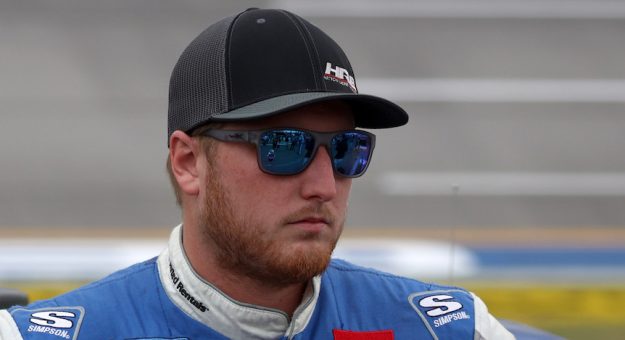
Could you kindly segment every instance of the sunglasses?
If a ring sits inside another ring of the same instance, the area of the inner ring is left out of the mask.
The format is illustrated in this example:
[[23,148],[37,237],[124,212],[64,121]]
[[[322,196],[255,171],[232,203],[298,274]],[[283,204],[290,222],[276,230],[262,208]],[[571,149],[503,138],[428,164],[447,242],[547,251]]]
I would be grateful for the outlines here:
[[199,134],[203,136],[208,136],[224,142],[243,142],[255,144],[257,148],[257,158],[260,169],[267,173],[275,175],[293,175],[303,172],[311,163],[320,145],[324,145],[329,153],[334,173],[344,177],[354,178],[363,175],[369,164],[375,144],[375,135],[365,131],[357,130],[350,130],[334,132],[319,132],[293,128],[273,128],[273,129],[250,131],[239,131],[211,129]]

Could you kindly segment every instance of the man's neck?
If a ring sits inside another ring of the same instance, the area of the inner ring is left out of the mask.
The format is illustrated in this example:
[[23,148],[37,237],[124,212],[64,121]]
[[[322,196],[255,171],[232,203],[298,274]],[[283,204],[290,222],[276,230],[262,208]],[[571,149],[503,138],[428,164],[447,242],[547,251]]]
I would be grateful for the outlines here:
[[229,297],[240,302],[279,310],[292,317],[296,309],[301,303],[309,282],[305,282],[285,285],[278,285],[249,277],[221,267],[213,254],[208,250],[213,247],[201,243],[201,236],[191,236],[186,229],[183,233],[183,249],[193,269],[200,277],[209,282]]
[[281,286],[269,285],[251,278],[234,274],[230,272],[213,268],[203,274],[198,272],[198,274],[221,290],[225,294],[238,301],[258,306],[276,309],[284,312],[291,318],[295,311],[302,301],[308,283],[301,283]]

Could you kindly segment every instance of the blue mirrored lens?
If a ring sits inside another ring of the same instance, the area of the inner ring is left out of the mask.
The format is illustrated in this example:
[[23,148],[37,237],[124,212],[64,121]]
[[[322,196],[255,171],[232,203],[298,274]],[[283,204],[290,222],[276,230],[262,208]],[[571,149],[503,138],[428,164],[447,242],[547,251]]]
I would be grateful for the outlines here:
[[335,171],[345,176],[359,176],[366,170],[370,159],[372,142],[369,135],[354,131],[352,132],[347,132],[336,135],[332,140],[331,145],[331,154],[333,161]]
[[303,170],[307,165],[313,155],[314,147],[314,140],[311,135],[302,131],[294,130],[284,129],[264,132],[260,138],[259,153],[259,158],[261,166],[267,172],[278,174],[294,174]]

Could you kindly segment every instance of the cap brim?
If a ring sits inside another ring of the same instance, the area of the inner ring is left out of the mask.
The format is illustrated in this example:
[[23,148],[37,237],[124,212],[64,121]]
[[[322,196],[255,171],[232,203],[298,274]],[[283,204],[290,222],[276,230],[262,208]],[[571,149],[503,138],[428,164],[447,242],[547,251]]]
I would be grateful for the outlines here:
[[291,94],[275,97],[261,101],[211,117],[210,121],[232,121],[247,120],[271,116],[301,107],[310,104],[333,100],[340,100],[346,103],[352,107],[355,118],[355,123],[357,127],[377,129],[378,128],[390,128],[405,125],[408,121],[408,114],[399,106],[385,99],[371,95],[328,92],[307,92]]

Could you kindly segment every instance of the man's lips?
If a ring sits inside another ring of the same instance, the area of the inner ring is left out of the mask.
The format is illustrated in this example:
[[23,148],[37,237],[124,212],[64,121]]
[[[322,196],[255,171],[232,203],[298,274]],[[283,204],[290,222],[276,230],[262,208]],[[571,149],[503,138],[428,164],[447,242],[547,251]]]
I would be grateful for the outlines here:
[[293,222],[296,223],[320,223],[329,224],[327,220],[322,218],[306,218]]
[[292,220],[289,224],[308,223],[317,223],[330,224],[329,219],[326,218],[321,216],[306,216],[308,217],[303,217],[297,218]]
[[306,218],[299,219],[289,223],[290,224],[309,231],[319,231],[329,226],[331,224],[327,219],[315,217],[310,217]]

